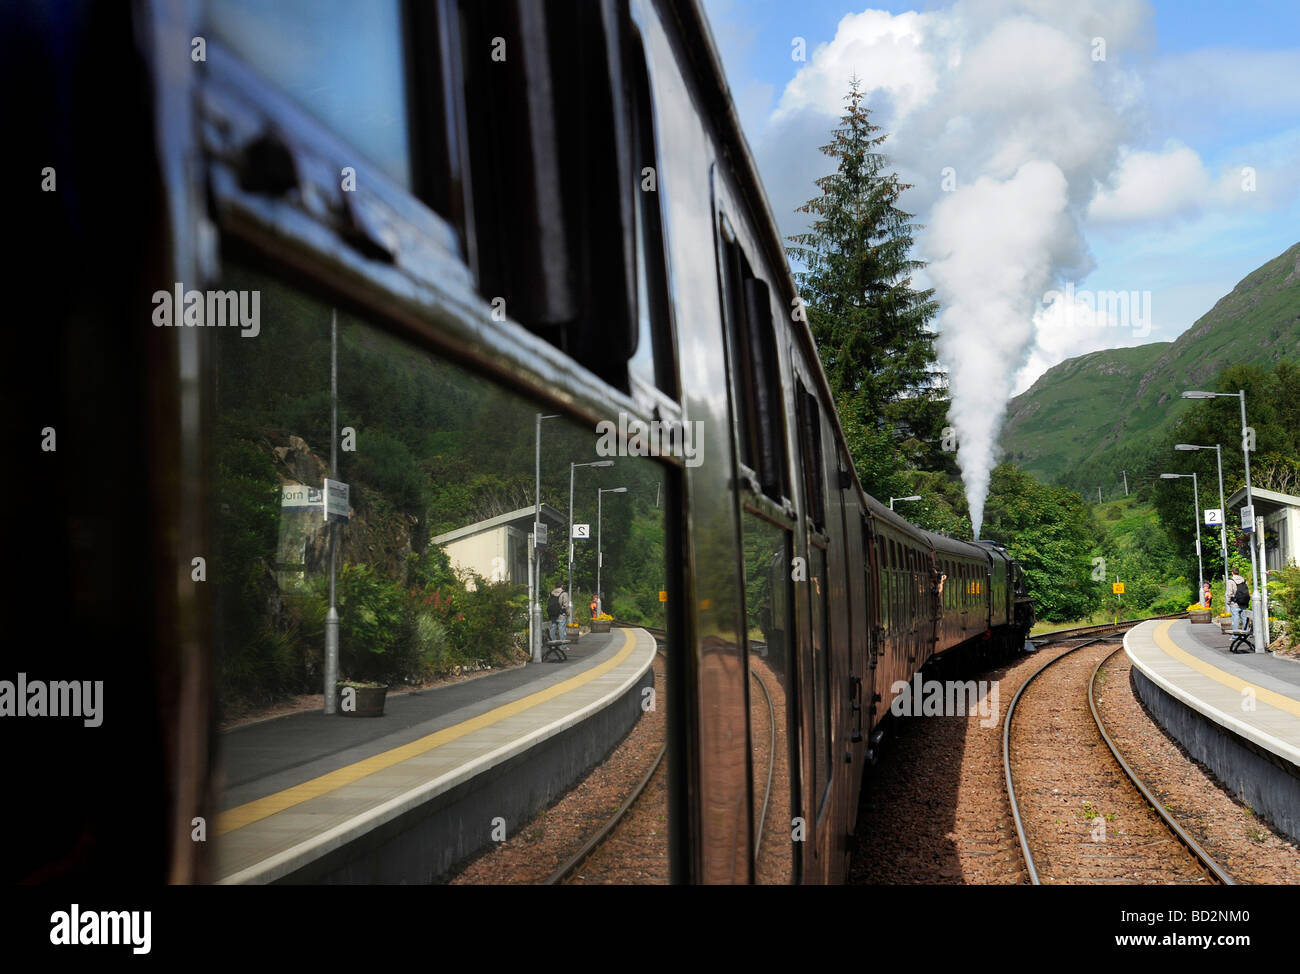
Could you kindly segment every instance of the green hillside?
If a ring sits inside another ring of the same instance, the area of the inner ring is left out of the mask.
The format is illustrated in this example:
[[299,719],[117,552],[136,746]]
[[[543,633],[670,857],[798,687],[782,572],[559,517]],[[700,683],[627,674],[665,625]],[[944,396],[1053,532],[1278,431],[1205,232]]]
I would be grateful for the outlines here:
[[1253,364],[1269,368],[1284,358],[1294,359],[1300,351],[1300,244],[1296,244],[1240,281],[1232,291],[1174,341],[1097,352],[1067,360],[1042,375],[1029,390],[1010,401],[1001,439],[1005,459],[1049,482],[1062,482],[1092,496],[1099,482],[1118,490],[1120,471],[1162,437],[1188,404],[1178,396],[1185,389],[1206,387],[1226,365]]

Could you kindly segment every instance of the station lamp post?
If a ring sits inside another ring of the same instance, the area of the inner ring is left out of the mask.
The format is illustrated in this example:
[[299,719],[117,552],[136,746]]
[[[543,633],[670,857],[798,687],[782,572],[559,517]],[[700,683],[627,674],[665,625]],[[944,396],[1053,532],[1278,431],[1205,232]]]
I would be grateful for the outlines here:
[[891,497],[889,500],[889,510],[894,510],[894,501],[918,501],[923,498],[919,495],[910,495],[912,496],[900,497]]
[[535,418],[535,499],[533,532],[529,540],[529,647],[533,662],[541,662],[541,642],[540,607],[536,604],[540,585],[540,558],[537,551],[540,532],[540,458],[541,424],[545,419],[560,418],[559,414],[546,414],[536,413]]
[[574,554],[573,535],[573,515],[574,473],[575,469],[581,467],[609,467],[614,465],[615,461],[611,460],[603,460],[586,463],[571,463],[569,502],[568,555],[568,593],[571,603],[571,614],[574,606],[574,592],[572,579]]
[[[1241,423],[1242,449],[1244,463],[1247,498],[1247,505],[1253,514],[1254,507],[1251,481],[1249,455],[1252,446],[1248,441],[1245,399],[1245,390],[1240,390],[1236,393],[1220,393],[1196,390],[1181,393],[1183,399],[1208,399],[1220,397],[1235,397],[1239,399]],[[1256,561],[1254,538],[1250,544],[1252,579],[1252,589],[1251,593],[1253,633],[1256,653],[1265,652],[1264,633],[1265,629],[1264,608],[1260,586],[1260,571]]]
[[1221,452],[1221,445],[1206,446],[1187,444],[1176,444],[1175,451],[1193,451],[1211,449],[1216,450],[1216,459],[1218,470],[1218,479],[1221,521],[1220,526],[1221,542],[1225,587],[1225,601],[1229,576],[1228,553],[1226,537],[1226,510],[1223,487]]
[[623,493],[627,492],[626,486],[616,488],[598,488],[598,549],[596,594],[597,604],[597,615],[603,613],[603,603],[601,585],[601,569],[603,565],[603,550],[601,544],[601,530],[603,509],[602,505],[603,493]]
[[1179,479],[1189,477],[1193,478],[1194,496],[1194,531],[1195,543],[1198,562],[1198,585],[1196,591],[1198,602],[1202,599],[1202,587],[1204,583],[1202,557],[1200,541],[1200,516],[1197,476],[1194,471],[1192,474],[1183,474],[1163,473],[1159,476],[1163,479]]

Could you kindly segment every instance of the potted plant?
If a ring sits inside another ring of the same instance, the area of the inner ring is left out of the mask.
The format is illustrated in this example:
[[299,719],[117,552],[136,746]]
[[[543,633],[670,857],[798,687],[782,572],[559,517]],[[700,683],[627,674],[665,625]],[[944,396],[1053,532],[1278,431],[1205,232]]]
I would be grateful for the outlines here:
[[569,643],[576,643],[580,637],[580,626],[575,622],[567,623],[567,628],[566,638]]
[[1211,621],[1211,611],[1202,604],[1194,604],[1188,606],[1188,612],[1191,622],[1195,624],[1209,624]]
[[613,619],[612,615],[606,613],[602,613],[592,619],[590,629],[591,633],[608,633],[610,630],[610,625]]
[[341,681],[337,687],[337,713],[351,717],[378,717],[383,715],[388,685],[355,681]]

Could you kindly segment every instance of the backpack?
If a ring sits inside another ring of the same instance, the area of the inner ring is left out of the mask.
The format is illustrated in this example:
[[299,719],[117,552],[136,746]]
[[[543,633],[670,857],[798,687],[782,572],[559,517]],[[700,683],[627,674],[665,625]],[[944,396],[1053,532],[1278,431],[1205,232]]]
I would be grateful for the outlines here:
[[547,608],[549,620],[555,620],[562,615],[560,599],[556,594],[551,593],[548,598]]
[[1250,606],[1250,593],[1247,583],[1244,581],[1237,584],[1232,598],[1235,603],[1242,607]]

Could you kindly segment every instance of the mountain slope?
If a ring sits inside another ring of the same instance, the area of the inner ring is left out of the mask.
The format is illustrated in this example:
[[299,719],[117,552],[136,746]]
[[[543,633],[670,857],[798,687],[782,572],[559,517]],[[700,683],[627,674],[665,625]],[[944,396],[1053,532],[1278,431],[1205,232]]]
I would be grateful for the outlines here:
[[1086,460],[1094,472],[1113,457],[1117,472],[1123,456],[1162,435],[1188,404],[1179,397],[1183,390],[1208,387],[1225,365],[1250,364],[1270,367],[1282,358],[1300,358],[1300,242],[1248,275],[1175,341],[1096,352],[1064,361],[1041,376],[1030,389],[1010,402],[1001,438],[1005,458],[1048,482],[1060,481],[1091,491],[1095,484],[1072,484],[1070,472]]

